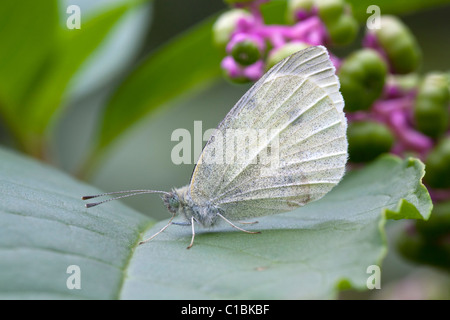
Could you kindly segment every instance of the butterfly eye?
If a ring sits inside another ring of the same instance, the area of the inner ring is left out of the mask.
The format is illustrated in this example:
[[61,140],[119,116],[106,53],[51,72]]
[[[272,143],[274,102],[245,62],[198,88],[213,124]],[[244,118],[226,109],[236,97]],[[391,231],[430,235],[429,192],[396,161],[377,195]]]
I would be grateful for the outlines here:
[[170,206],[176,208],[179,206],[179,202],[177,198],[176,197],[172,197],[168,199],[170,200],[168,201]]

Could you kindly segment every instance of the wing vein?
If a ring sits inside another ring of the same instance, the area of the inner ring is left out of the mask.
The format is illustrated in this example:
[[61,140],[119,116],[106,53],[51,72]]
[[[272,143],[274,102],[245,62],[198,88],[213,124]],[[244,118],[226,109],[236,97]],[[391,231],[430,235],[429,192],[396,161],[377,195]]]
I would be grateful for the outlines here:
[[[282,128],[268,140],[268,146],[273,140],[276,136],[278,136],[293,122],[301,116],[310,108],[311,108],[316,104],[322,100],[327,97],[327,95],[323,95],[322,97],[318,99],[315,103],[311,104],[308,108],[304,110],[299,114],[292,119]],[[255,159],[266,146],[264,146],[259,148],[258,152],[248,161],[242,166],[241,170],[228,181],[228,185],[244,172],[248,165],[252,163]],[[287,102],[285,100],[285,102],[283,104]],[[228,170],[229,166],[227,166]],[[223,177],[225,174],[221,176]]]

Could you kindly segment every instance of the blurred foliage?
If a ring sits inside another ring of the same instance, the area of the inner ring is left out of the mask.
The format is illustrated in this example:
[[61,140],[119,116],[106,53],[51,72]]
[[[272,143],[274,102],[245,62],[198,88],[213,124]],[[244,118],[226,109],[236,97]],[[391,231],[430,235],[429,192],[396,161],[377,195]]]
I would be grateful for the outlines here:
[[338,74],[341,84],[341,91],[344,98],[346,110],[353,111],[369,109],[375,100],[379,98],[383,91],[387,73],[387,68],[386,64],[376,52],[368,47],[354,52],[343,62],[339,70]]

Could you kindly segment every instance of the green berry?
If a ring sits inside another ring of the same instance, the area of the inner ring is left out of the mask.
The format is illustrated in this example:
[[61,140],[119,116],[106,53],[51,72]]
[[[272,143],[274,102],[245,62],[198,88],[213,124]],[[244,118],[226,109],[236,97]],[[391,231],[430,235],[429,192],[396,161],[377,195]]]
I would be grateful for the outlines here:
[[356,20],[353,16],[349,15],[341,15],[335,22],[327,24],[327,27],[329,35],[333,44],[338,45],[346,45],[352,42],[356,38],[358,31],[358,24]]
[[345,101],[345,107],[347,111],[367,110],[376,99],[380,97],[384,87],[387,70],[386,64],[377,52],[371,49],[362,49],[353,53],[344,61],[339,70],[338,74],[341,85],[341,91]]
[[450,242],[445,240],[448,239],[450,227],[450,201],[434,204],[432,213],[428,221],[418,220],[415,223],[414,228],[408,227],[408,232],[400,233],[397,242],[397,247],[399,252],[406,258],[416,263],[433,265],[447,271],[450,271]]
[[325,24],[332,43],[336,45],[345,45],[351,43],[356,37],[359,27],[357,22],[351,12],[351,7],[342,0],[316,0],[315,2],[318,8],[320,18]]
[[249,40],[245,40],[234,45],[231,51],[231,55],[232,55],[236,62],[243,66],[247,66],[252,64],[256,62],[256,61],[260,59],[261,55],[260,49],[258,47],[253,41]]
[[386,16],[381,16],[381,28],[374,30],[379,44],[386,53],[390,63],[393,72],[403,74],[415,71],[419,66],[421,58],[421,52],[419,47],[415,38],[409,29],[401,20],[394,16],[384,15]]
[[426,166],[426,174],[424,178],[425,182],[431,187],[436,188],[450,188],[450,138],[447,137],[441,140],[429,154],[425,162]]
[[450,234],[450,200],[445,202],[434,203],[432,212],[429,221],[417,220],[416,225],[417,231],[427,239],[432,241],[437,240],[441,237],[444,237]]
[[350,161],[355,162],[368,162],[373,160],[380,155],[384,153],[388,153],[392,148],[394,141],[394,137],[390,130],[383,124],[371,121],[363,121],[359,122],[354,122],[349,124],[348,131],[349,155]]
[[418,130],[427,135],[434,138],[441,136],[447,129],[449,122],[449,107],[450,101],[449,84],[447,78],[441,74],[431,74],[426,76],[419,88],[414,107],[414,113],[415,125]]
[[237,21],[242,18],[249,18],[251,17],[250,13],[245,10],[241,9],[231,9],[220,16],[216,21],[213,26],[213,39],[216,46],[225,52],[225,48],[229,41],[230,41],[231,35],[235,29]]
[[325,24],[336,22],[344,13],[345,2],[342,0],[316,0],[315,2],[317,5],[319,11],[319,15],[321,19],[321,20],[325,22]]

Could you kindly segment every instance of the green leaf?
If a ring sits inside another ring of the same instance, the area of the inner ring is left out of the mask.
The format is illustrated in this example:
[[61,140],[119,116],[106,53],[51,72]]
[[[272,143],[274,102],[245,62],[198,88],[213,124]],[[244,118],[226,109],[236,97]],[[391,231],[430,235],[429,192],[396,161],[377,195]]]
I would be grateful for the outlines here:
[[25,0],[21,1],[5,0],[0,2],[0,98],[0,108],[3,116],[10,126],[13,126],[12,121],[17,109],[21,104],[30,87],[36,83],[37,77],[42,70],[55,43],[58,19],[57,2],[53,0],[43,1]]
[[105,10],[83,21],[80,29],[64,29],[60,30],[60,35],[58,44],[55,50],[53,63],[49,67],[43,77],[40,84],[29,96],[28,100],[23,109],[28,130],[40,134],[44,132],[48,126],[50,121],[61,105],[66,90],[72,78],[86,59],[94,52],[125,13],[139,2],[130,0],[119,5]]
[[[145,229],[145,237],[151,235],[164,225],[166,220],[147,230],[153,224],[151,220],[117,202],[89,209],[84,208],[80,196],[100,192],[53,169],[15,154],[0,150],[0,191],[2,199],[0,206],[0,219],[2,223],[0,237],[0,298],[51,298],[142,299],[146,298],[163,299],[235,298],[250,299],[334,298],[339,290],[350,288],[366,289],[367,266],[380,265],[387,249],[384,231],[385,218],[428,219],[432,205],[427,191],[421,182],[424,172],[424,165],[417,159],[402,160],[389,156],[380,159],[361,170],[350,172],[336,188],[321,200],[289,213],[261,218],[258,224],[247,227],[253,230],[262,230],[261,234],[246,234],[225,226],[212,230],[197,228],[194,247],[186,251],[190,238],[190,228],[172,226],[150,242],[137,247]],[[78,265],[81,271],[81,289],[70,290],[65,286],[69,275],[65,272],[70,265]]]
[[121,84],[106,107],[99,133],[99,140],[95,152],[100,153],[124,132],[145,116],[193,89],[211,82],[220,76],[220,56],[218,50],[212,46],[212,26],[215,19],[209,19],[173,40],[147,57]]
[[[141,232],[152,221],[117,202],[114,207],[106,206],[93,210],[86,210],[80,197],[87,194],[95,194],[100,191],[77,181],[63,173],[17,154],[0,150],[0,192],[1,196],[0,209],[0,299],[57,299],[70,298],[93,299],[97,298],[110,299],[117,298],[121,288],[128,263]],[[67,268],[71,265],[78,265],[82,273],[81,290],[68,290],[66,283],[68,277]]]
[[[367,268],[372,265],[380,265],[387,249],[383,227],[387,218],[428,219],[432,206],[428,192],[421,182],[424,172],[424,166],[419,160],[409,159],[404,161],[388,156],[357,172],[350,172],[340,184],[321,200],[289,213],[262,218],[257,225],[247,229],[260,230],[261,234],[254,235],[235,232],[226,226],[216,231],[197,231],[194,247],[190,250],[184,249],[190,240],[190,229],[172,228],[155,240],[137,249],[128,269],[128,280],[124,285],[121,298],[128,299],[148,298],[153,299],[206,299],[210,298],[227,299],[292,299],[302,298],[311,299],[334,298],[338,290],[348,288],[365,289],[367,278],[372,274],[367,274]],[[158,224],[145,235],[150,236],[162,225]]]

